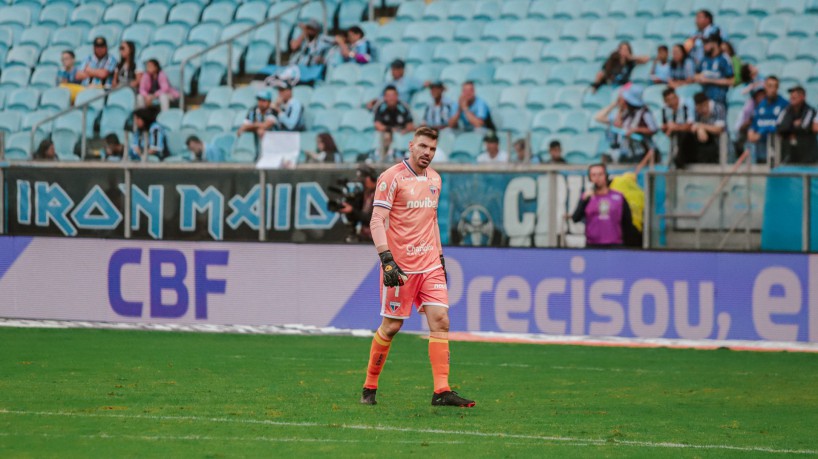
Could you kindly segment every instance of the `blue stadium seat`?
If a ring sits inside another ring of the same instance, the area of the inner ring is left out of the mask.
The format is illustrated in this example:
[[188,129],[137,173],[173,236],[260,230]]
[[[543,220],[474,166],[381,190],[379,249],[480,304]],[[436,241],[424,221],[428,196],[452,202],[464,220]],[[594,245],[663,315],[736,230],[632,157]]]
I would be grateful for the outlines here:
[[781,76],[781,83],[782,87],[791,87],[797,85],[801,85],[805,84],[812,73],[813,62],[806,60],[793,60],[785,64]]
[[688,18],[692,15],[694,11],[692,8],[692,0],[674,0],[663,5],[662,14],[666,16],[681,18]]
[[577,109],[566,112],[562,116],[560,125],[558,127],[557,132],[575,134],[583,134],[588,131],[589,120],[589,116],[586,111]]
[[384,46],[379,49],[379,57],[382,62],[386,63],[390,63],[396,59],[404,59],[408,53],[409,45],[401,42],[393,42],[384,44]]
[[232,95],[232,88],[228,86],[220,86],[210,90],[206,96],[202,108],[213,110],[218,109],[227,109],[230,103],[230,99]]
[[168,131],[177,131],[181,130],[182,120],[184,113],[180,109],[172,108],[167,110],[161,111],[157,117],[157,122],[162,126]]
[[432,22],[415,24],[411,27],[407,27],[404,31],[403,40],[409,42],[414,42],[425,41],[439,43],[453,40],[454,35],[455,23],[446,22]]
[[601,4],[596,2],[582,2],[580,6],[580,10],[579,17],[586,19],[599,19],[607,16],[607,8]]
[[[224,40],[237,36],[240,33],[244,31],[252,25],[252,23],[244,22],[235,22],[225,27],[222,31],[220,38]],[[251,39],[251,34],[248,33],[237,37],[234,41],[234,54],[240,56],[243,51],[243,48],[247,46]]]
[[513,27],[509,27],[506,34],[505,39],[509,41],[526,42],[534,41],[549,42],[555,41],[559,39],[561,27],[560,26],[560,21],[546,21],[531,19],[526,19],[517,22]]
[[[360,65],[359,68],[360,72],[359,77],[355,84],[364,88],[373,87],[381,88],[384,81],[385,68],[384,64],[375,62],[370,64]],[[426,81],[425,79],[420,81]]]
[[39,18],[39,24],[51,28],[52,30],[57,28],[62,27],[66,24],[71,7],[65,4],[55,3],[48,2],[44,7],[40,13]]
[[515,48],[512,57],[512,62],[519,63],[526,63],[531,64],[539,62],[540,57],[544,44],[537,42],[520,42]]
[[493,78],[495,71],[494,65],[490,64],[476,64],[469,71],[466,76],[466,79],[474,82],[477,84],[490,84],[493,80]]
[[47,122],[43,124],[38,124],[55,114],[56,112],[52,110],[38,110],[36,111],[30,112],[23,114],[23,116],[20,128],[23,131],[28,131],[29,133],[34,129],[35,125],[39,125],[36,131],[44,137],[48,135],[52,130],[53,122]]
[[727,22],[726,27],[729,32],[729,36],[731,40],[737,40],[755,37],[758,29],[758,19],[750,16],[735,17],[732,21]]
[[663,11],[665,7],[664,2],[658,2],[654,0],[639,0],[635,12],[636,16],[638,17],[657,18],[663,16]]
[[202,12],[202,5],[191,2],[184,3],[180,3],[172,7],[168,15],[167,23],[179,23],[184,24],[190,27],[193,27],[200,23],[200,19]]
[[[88,106],[86,121],[86,135],[92,138],[94,131],[94,125],[103,108],[104,102],[103,98],[97,99]],[[82,91],[77,95],[74,104],[75,106],[79,106],[103,94],[106,91],[96,88],[90,88]]]
[[458,134],[452,147],[450,155],[465,154],[475,157],[479,154],[482,149],[482,134],[477,132],[465,132]]
[[499,105],[499,99],[502,91],[507,88],[502,86],[496,85],[478,85],[475,90],[478,95],[484,100],[489,107],[495,107]]
[[381,45],[385,43],[396,42],[400,42],[408,23],[394,20],[380,27],[376,36],[375,35],[375,40],[378,45]]
[[357,109],[362,108],[363,89],[356,87],[349,87],[342,91],[337,91],[337,93],[332,107],[336,109]]
[[74,26],[68,26],[54,31],[51,36],[50,44],[53,46],[60,46],[69,49],[73,49],[79,46],[83,39],[84,29]]
[[159,44],[155,45],[152,45],[142,50],[139,54],[139,62],[146,62],[150,59],[155,59],[159,62],[160,66],[164,67],[170,64],[174,49],[171,45],[165,44]]
[[654,40],[644,39],[639,39],[641,40],[636,40],[631,43],[634,55],[641,55],[654,56],[660,43]]
[[650,75],[650,64],[645,64],[643,65],[637,65],[634,69],[630,77],[630,81],[637,84],[646,85],[646,86],[651,84]]
[[442,64],[423,64],[417,66],[412,73],[414,77],[422,81],[432,81],[439,80],[441,74],[444,67]]
[[329,75],[328,84],[338,86],[354,85],[360,77],[360,69],[358,64],[354,63],[344,63],[332,69]]
[[6,51],[14,45],[14,33],[11,28],[5,27],[0,27],[0,50]]
[[216,43],[219,39],[221,28],[218,24],[208,23],[205,23],[194,26],[190,31],[188,37],[188,44],[200,44],[206,47],[210,46]]
[[7,69],[12,66],[22,66],[30,68],[34,66],[39,56],[39,50],[36,46],[28,45],[13,46],[6,56],[5,63],[5,68]]
[[759,24],[757,36],[773,39],[786,36],[789,25],[789,16],[781,15],[774,15],[763,18]]
[[790,14],[796,16],[805,14],[806,8],[806,0],[778,0],[775,9],[775,14]]
[[573,81],[577,84],[585,84],[590,85],[596,80],[596,76],[600,69],[600,66],[594,63],[588,63],[586,64],[576,65],[576,74]]
[[309,109],[321,109],[325,110],[333,107],[336,95],[344,91],[338,91],[337,87],[327,86],[321,86],[314,89],[309,104]]
[[131,25],[124,29],[121,37],[122,41],[133,41],[137,50],[144,49],[151,41],[152,32],[157,28],[154,25],[145,23],[137,23]]
[[[535,64],[525,65],[523,68],[519,78],[519,84],[526,85],[542,86],[546,84],[550,68],[549,64],[539,63],[533,63]],[[497,74],[495,74],[495,81],[497,77]],[[499,72],[498,68],[497,72]]]
[[486,57],[488,50],[488,45],[478,41],[460,45],[458,62],[463,63],[474,64],[486,61]]
[[704,89],[698,84],[689,84],[676,88],[676,91],[679,97],[685,99],[690,99],[697,93],[702,91]]
[[783,71],[784,67],[784,63],[780,61],[775,61],[768,60],[757,63],[759,70],[761,75],[781,75]]
[[511,131],[515,136],[526,135],[530,128],[531,120],[529,114],[526,110],[522,110],[515,108],[502,108],[497,111],[497,120],[495,121],[500,131]]
[[249,21],[253,23],[259,23],[265,17],[269,3],[260,1],[253,1],[251,2],[245,3],[239,6],[235,13],[235,21]]
[[811,14],[818,13],[818,0],[808,0],[806,7],[806,12]]
[[511,63],[507,64],[498,65],[493,76],[493,83],[497,85],[510,86],[517,86],[520,82],[521,77],[524,70],[527,66],[519,63]]
[[537,86],[531,88],[528,92],[526,100],[526,107],[530,110],[542,110],[553,107],[558,89],[556,86]]
[[[320,22],[323,22],[323,9],[321,5],[317,2],[313,2],[303,6],[300,10],[298,14],[298,20],[302,21],[310,19],[314,19]],[[329,14],[328,21],[332,21],[332,16],[333,12],[331,9],[328,14]]]
[[227,68],[225,64],[220,61],[207,61],[202,64],[199,72],[198,83],[198,89],[199,93],[206,93],[216,87],[221,85],[227,72]]
[[395,18],[396,21],[405,22],[411,22],[416,23],[420,21],[423,16],[426,3],[418,1],[405,1],[400,3]]
[[554,12],[556,8],[556,1],[533,0],[530,4],[527,15],[528,18],[542,20],[554,18]]
[[517,44],[508,42],[499,42],[490,44],[486,56],[486,62],[491,62],[499,64],[506,63],[511,63],[516,45]]
[[254,73],[258,73],[271,62],[271,57],[275,50],[274,46],[268,42],[253,41],[248,45],[245,57],[245,72],[250,74]]
[[415,42],[410,45],[409,50],[404,59],[406,63],[414,65],[422,63],[432,62],[432,59],[437,45],[433,43],[423,42]]
[[475,44],[479,43],[485,23],[481,22],[465,21],[456,25],[453,37],[454,41]]
[[803,39],[799,40],[795,58],[801,60],[809,60],[813,62],[818,61],[818,55],[816,55],[816,51],[818,48],[818,37],[813,37],[811,38]]
[[814,14],[808,15],[800,15],[792,17],[789,24],[788,35],[790,36],[802,38],[809,37],[814,37],[818,31],[818,15]]
[[582,105],[583,94],[587,87],[577,86],[564,86],[558,90],[556,96],[554,104],[554,108],[561,108],[576,109],[581,107]]
[[608,16],[614,18],[630,18],[635,17],[636,13],[637,3],[635,0],[613,0],[608,7]]
[[[186,59],[201,51],[205,48],[202,44],[190,44],[188,45],[184,45],[176,49],[173,54],[171,61],[174,64],[180,64]],[[189,63],[197,67],[201,64],[202,56],[191,59]]]
[[[689,18],[675,18],[672,23],[669,34],[664,40],[683,43],[691,34],[693,31],[691,27],[691,22]],[[656,39],[656,38],[647,34],[647,29],[651,23],[646,24],[645,38]],[[724,26],[726,30],[731,30],[730,38],[733,39],[732,30],[728,23]],[[669,47],[670,49],[670,43],[667,43]]]
[[749,38],[741,42],[741,45],[737,51],[743,62],[757,63],[765,59],[766,59],[768,45],[766,40],[762,38]]
[[15,39],[19,37],[23,30],[31,25],[32,19],[32,11],[23,6],[14,5],[0,8],[0,25],[3,28],[11,29]]
[[514,27],[514,23],[511,21],[497,21],[483,28],[480,39],[484,41],[503,41],[505,40],[509,30]]
[[[232,109],[236,110],[238,109],[246,111],[256,105],[256,100],[255,96],[257,91],[254,87],[248,86],[242,86],[244,87],[235,88],[232,93],[228,106]],[[297,97],[305,106],[308,101],[308,99]],[[295,92],[294,90],[294,96],[299,96]]]
[[82,121],[82,114],[80,110],[76,110],[59,117],[54,122],[54,133],[58,133],[62,131],[73,133],[77,137],[81,136],[82,128],[81,129]]
[[503,89],[501,93],[499,101],[499,108],[513,108],[519,110],[523,110],[526,106],[526,101],[528,90],[528,88],[524,86],[514,86]]
[[[30,132],[17,132],[6,137],[5,146],[5,157],[9,160],[27,160],[31,157],[30,136]],[[40,141],[42,139],[38,139],[34,142]]]
[[204,131],[210,116],[210,110],[199,108],[201,109],[191,110],[183,115],[181,127],[183,129],[191,129],[197,131]]
[[119,42],[122,31],[121,25],[116,24],[105,24],[101,25],[98,25],[90,29],[86,34],[85,43],[92,44],[95,38],[101,36],[105,38],[112,53],[118,52],[117,43]]
[[[646,25],[644,32],[643,37],[647,39],[652,39],[662,41],[668,41],[671,37],[674,25],[680,22],[676,18],[670,17],[666,17],[664,18],[658,18],[648,22]],[[689,19],[685,19],[684,22],[689,30]]]
[[177,48],[185,43],[185,39],[188,33],[189,29],[186,25],[175,23],[177,24],[169,24],[158,27],[153,34],[151,41],[151,45],[167,45],[173,48]]
[[[452,42],[442,43],[435,47],[431,60],[433,62],[444,64],[451,64],[459,62],[459,52],[461,47],[460,43]],[[384,59],[384,61],[389,62],[388,60]]]
[[558,0],[554,6],[553,13],[551,17],[552,19],[567,20],[577,19],[581,13],[581,7],[577,8],[577,3],[572,0]]
[[139,10],[136,17],[136,23],[149,24],[153,26],[158,27],[166,23],[170,8],[168,5],[161,3],[150,3],[142,6]]
[[[506,0],[502,2],[493,0],[482,0],[476,6],[472,15],[472,20],[483,21],[493,21],[499,19],[501,15],[501,12],[505,3],[514,3]],[[462,10],[464,8],[458,8],[458,10]],[[459,3],[464,4],[464,1]],[[450,13],[450,20],[452,17]]]
[[337,13],[337,18],[338,26],[345,30],[352,26],[360,24],[367,13],[367,3],[360,1],[346,1],[340,3]]
[[122,27],[129,25],[134,21],[135,11],[133,5],[126,3],[117,3],[107,8],[103,17],[103,22],[107,24],[116,24]]
[[594,62],[598,47],[598,43],[593,41],[581,41],[572,44],[566,61],[570,62],[589,63]]
[[257,29],[251,35],[250,43],[255,42],[262,42],[268,44],[273,51],[274,51],[277,44],[282,51],[289,51],[289,43],[288,39],[291,26],[286,24],[282,24],[279,30],[279,38],[276,40],[276,27],[275,23],[269,23]]
[[227,156],[228,162],[247,163],[254,162],[256,154],[256,141],[254,133],[244,133],[237,138],[232,151]]
[[562,64],[564,65],[554,66],[551,70],[546,81],[548,85],[560,85],[564,86],[573,84],[576,77],[577,67],[571,64]]
[[100,137],[104,137],[111,133],[119,135],[125,130],[126,124],[131,116],[131,112],[126,111],[119,107],[105,107],[102,112],[100,120]]
[[0,111],[0,130],[6,134],[6,138],[10,134],[19,130],[20,125],[22,120],[22,112],[19,112],[6,110],[4,111]]
[[767,54],[767,59],[774,60],[789,61],[795,58],[796,53],[798,49],[799,40],[792,38],[780,38],[771,41],[768,47]]
[[31,71],[29,68],[21,66],[16,66],[3,69],[2,74],[0,74],[0,90],[7,91],[13,88],[27,87]]
[[520,20],[527,17],[528,11],[530,4],[530,0],[503,0],[499,18],[500,19]]
[[40,90],[29,87],[25,87],[14,90],[8,92],[5,101],[5,109],[15,111],[26,113],[36,110],[39,104],[40,96]]
[[574,21],[565,22],[559,37],[561,40],[575,42],[585,40],[591,23],[590,20],[584,19],[572,20]]
[[445,67],[441,73],[440,78],[449,87],[458,86],[463,82],[467,80],[467,74],[474,66],[470,64],[456,64]]
[[591,23],[587,35],[587,39],[605,42],[608,41],[613,40],[616,34],[616,22],[609,19],[600,19]]
[[41,95],[39,107],[41,109],[50,109],[58,112],[67,109],[70,105],[70,91],[66,88],[52,87],[45,90]]
[[237,5],[231,2],[212,3],[204,9],[201,18],[201,22],[206,23],[212,23],[224,26],[232,23],[236,10]]
[[220,109],[216,110],[212,110],[208,119],[206,126],[206,131],[216,133],[228,132],[232,130],[233,119],[235,118],[236,112],[229,109]]
[[52,29],[50,27],[42,26],[33,26],[24,30],[21,35],[18,45],[30,45],[35,47],[40,50],[46,47],[49,42],[49,37]]
[[422,17],[421,16],[422,21],[441,21],[446,20],[449,14],[450,4],[449,2],[439,1],[441,2],[431,2],[427,3],[424,9]]
[[344,110],[341,116],[341,122],[338,126],[338,130],[342,132],[370,132],[375,130],[375,124],[373,115],[371,111],[361,108],[349,110]]
[[78,25],[83,24],[89,27],[93,27],[101,22],[104,10],[101,6],[90,4],[83,4],[74,9],[71,13],[69,23],[71,25]]
[[565,43],[559,42],[553,42],[545,45],[542,50],[541,57],[541,61],[546,62],[554,62],[554,63],[567,61],[568,54],[570,49]]
[[646,27],[647,20],[644,18],[628,18],[619,20],[615,35],[617,40],[627,40],[631,41],[641,39],[644,35],[644,31]]
[[774,4],[771,5],[772,2],[765,0],[750,0],[747,10],[748,14],[761,17],[764,17],[771,13],[774,8]]
[[[293,24],[297,21],[298,15],[300,11],[297,9],[290,9],[298,3],[293,0],[280,0],[282,1],[273,2],[267,12],[266,17],[269,18],[273,18],[282,14],[281,19],[282,24]],[[288,13],[282,13],[288,9]]]
[[[315,115],[312,122],[311,130],[315,131],[332,132],[337,131],[341,121],[341,117],[343,112],[330,109],[326,110],[315,111]],[[373,119],[370,119],[370,122],[374,123]]]
[[749,0],[723,0],[718,12],[719,16],[743,16],[747,14],[748,8]]

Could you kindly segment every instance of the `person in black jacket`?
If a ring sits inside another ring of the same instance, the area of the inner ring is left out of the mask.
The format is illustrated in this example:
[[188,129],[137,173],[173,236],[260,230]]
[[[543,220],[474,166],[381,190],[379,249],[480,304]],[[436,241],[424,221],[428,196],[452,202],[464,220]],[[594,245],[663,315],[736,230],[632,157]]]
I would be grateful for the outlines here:
[[781,137],[782,163],[818,163],[818,140],[815,136],[818,132],[818,119],[816,119],[816,110],[806,103],[806,94],[804,88],[800,86],[789,89],[790,99],[790,105],[782,112],[777,121],[777,132]]

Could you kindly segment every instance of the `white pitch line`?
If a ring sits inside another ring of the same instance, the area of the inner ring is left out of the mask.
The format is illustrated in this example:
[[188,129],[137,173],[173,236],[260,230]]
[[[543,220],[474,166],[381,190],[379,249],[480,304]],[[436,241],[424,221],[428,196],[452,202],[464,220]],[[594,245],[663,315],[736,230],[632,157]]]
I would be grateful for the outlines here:
[[52,416],[104,418],[139,419],[159,421],[187,421],[278,426],[288,427],[333,428],[356,430],[369,430],[395,432],[449,435],[461,435],[488,438],[497,438],[580,444],[588,446],[602,446],[606,445],[657,448],[690,449],[709,449],[782,454],[818,455],[818,450],[781,449],[768,447],[707,444],[700,445],[683,443],[619,440],[515,434],[490,432],[432,429],[422,429],[379,425],[323,424],[312,422],[298,422],[232,418],[185,416],[139,415],[62,412],[46,412],[7,410],[0,409],[0,414],[39,416]]

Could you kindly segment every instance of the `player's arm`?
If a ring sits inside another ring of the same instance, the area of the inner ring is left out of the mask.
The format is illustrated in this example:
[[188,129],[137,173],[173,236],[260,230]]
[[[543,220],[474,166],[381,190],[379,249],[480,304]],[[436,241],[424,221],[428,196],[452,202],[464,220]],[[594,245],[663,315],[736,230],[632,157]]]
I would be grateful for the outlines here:
[[448,282],[448,275],[446,271],[445,263],[445,259],[443,253],[441,238],[439,225],[437,219],[437,215],[435,218],[435,234],[437,246],[439,250],[439,258],[441,265],[443,269],[446,282]]
[[396,263],[389,249],[386,235],[385,222],[389,214],[389,210],[383,207],[375,206],[370,226],[372,237],[381,261],[382,269],[384,273],[383,281],[385,286],[390,287],[400,286],[404,284],[408,277]]

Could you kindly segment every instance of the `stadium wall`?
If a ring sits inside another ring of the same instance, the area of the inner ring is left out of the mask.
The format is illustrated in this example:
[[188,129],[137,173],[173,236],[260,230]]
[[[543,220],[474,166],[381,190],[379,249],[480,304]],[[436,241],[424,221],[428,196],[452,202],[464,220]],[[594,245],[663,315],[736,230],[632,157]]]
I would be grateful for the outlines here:
[[[625,337],[818,342],[818,255],[656,252],[488,248],[447,248],[452,331],[511,332]],[[194,324],[274,325],[297,324],[373,329],[379,324],[378,265],[374,250],[370,246],[123,240],[114,240],[0,236],[0,318]],[[406,322],[405,330],[423,331],[424,325],[417,314]]]

